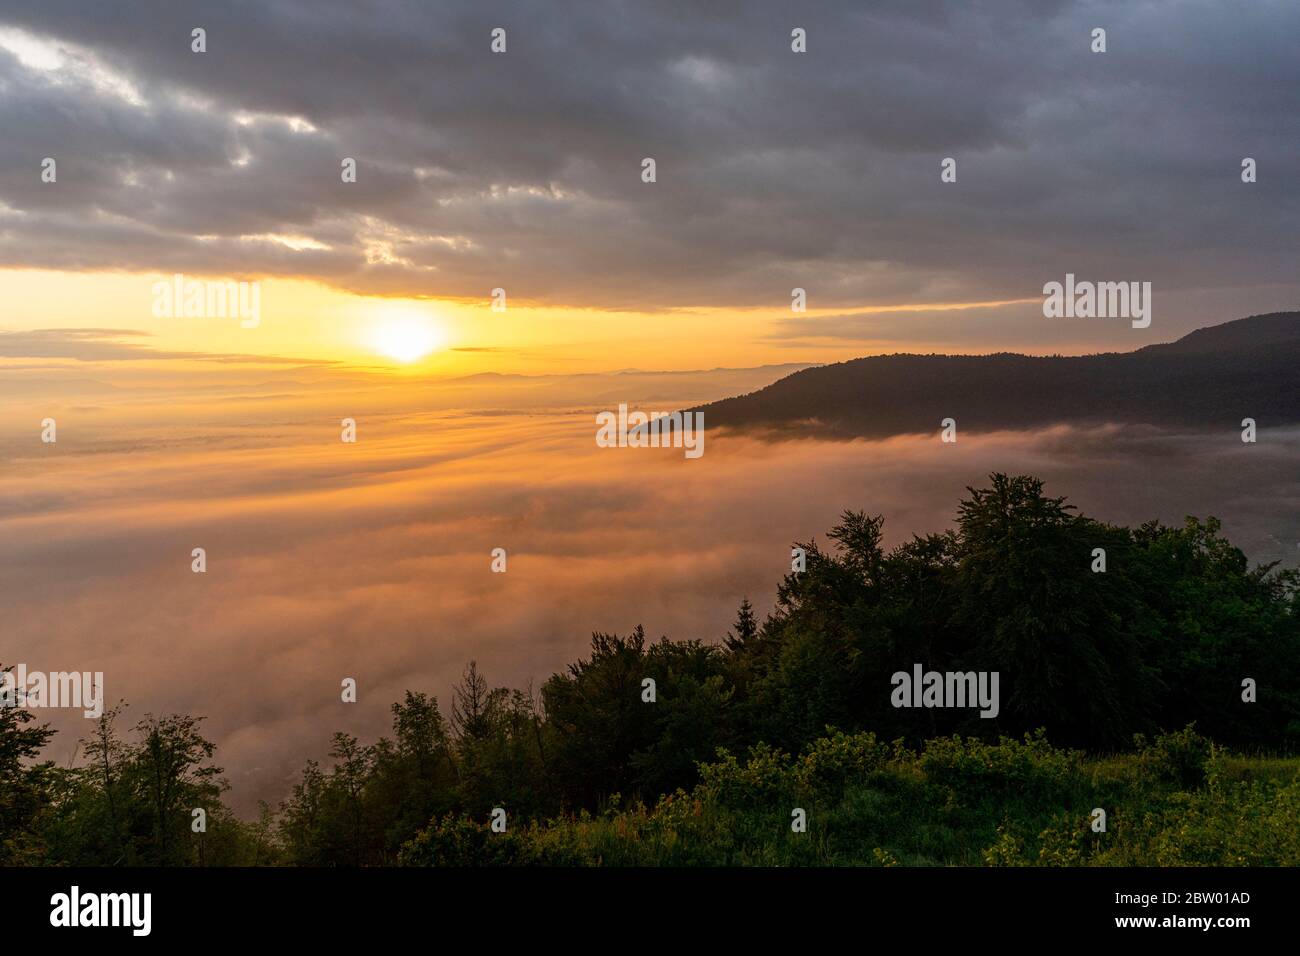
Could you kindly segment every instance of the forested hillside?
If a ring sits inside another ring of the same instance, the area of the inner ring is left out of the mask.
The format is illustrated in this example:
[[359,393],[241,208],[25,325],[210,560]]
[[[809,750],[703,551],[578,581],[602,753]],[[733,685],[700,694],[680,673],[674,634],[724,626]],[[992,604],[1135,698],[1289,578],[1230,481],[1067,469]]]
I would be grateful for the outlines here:
[[1296,371],[1300,366],[1300,312],[1257,315],[1194,332],[1173,343],[1147,346],[1132,352],[1081,356],[973,355],[881,355],[802,370],[758,391],[698,407],[710,428],[797,430],[802,435],[883,437],[888,435],[937,431],[943,418],[954,417],[967,432],[1033,428],[1056,423],[1138,423],[1194,429],[1234,429],[1248,416],[1263,427],[1300,422],[1300,395]]

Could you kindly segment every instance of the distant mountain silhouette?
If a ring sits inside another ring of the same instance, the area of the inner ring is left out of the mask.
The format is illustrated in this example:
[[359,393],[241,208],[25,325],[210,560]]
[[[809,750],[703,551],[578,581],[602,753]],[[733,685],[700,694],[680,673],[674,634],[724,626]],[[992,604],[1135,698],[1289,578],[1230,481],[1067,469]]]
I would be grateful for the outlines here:
[[897,354],[865,358],[802,370],[756,392],[701,406],[706,427],[788,431],[846,437],[873,437],[937,431],[944,417],[952,417],[967,432],[1038,427],[1060,422],[1079,423],[1120,422],[1196,428],[1239,428],[1242,418],[1253,417],[1261,428],[1300,421],[1300,311],[1254,316],[1195,331],[1172,343],[1147,346],[1130,353],[1108,353],[1075,357],[1034,357],[1009,352],[979,356]]

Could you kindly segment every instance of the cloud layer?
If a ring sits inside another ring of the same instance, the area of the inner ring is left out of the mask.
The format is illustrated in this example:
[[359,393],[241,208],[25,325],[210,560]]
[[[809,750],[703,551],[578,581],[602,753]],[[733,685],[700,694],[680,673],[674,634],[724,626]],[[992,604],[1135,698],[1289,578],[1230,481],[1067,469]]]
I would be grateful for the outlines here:
[[[481,298],[496,285],[541,303],[648,308],[684,305],[773,305],[801,285],[817,307],[1031,298],[1064,273],[1152,281],[1160,291],[1296,284],[1293,252],[1300,158],[1293,149],[1300,106],[1300,70],[1290,40],[1300,27],[1300,7],[1278,1],[1239,7],[1213,3],[822,3],[797,11],[771,0],[667,4],[273,2],[206,8],[198,19],[181,5],[11,2],[0,17],[0,127],[11,132],[0,141],[0,265],[312,276],[354,291]],[[1259,183],[1240,183],[1242,157],[1259,160]],[[957,158],[958,183],[940,184],[939,161]],[[58,159],[58,185],[40,183],[40,161]],[[1108,53],[1089,52],[1091,29],[1108,29]],[[357,158],[358,182],[340,183],[340,159]],[[507,53],[489,52],[490,29],[507,29]],[[791,53],[790,30],[807,29],[808,53]],[[641,183],[640,161],[657,159],[658,183]],[[190,30],[207,29],[207,53],[190,52]],[[1282,305],[1252,302],[1243,290],[1236,315]]]

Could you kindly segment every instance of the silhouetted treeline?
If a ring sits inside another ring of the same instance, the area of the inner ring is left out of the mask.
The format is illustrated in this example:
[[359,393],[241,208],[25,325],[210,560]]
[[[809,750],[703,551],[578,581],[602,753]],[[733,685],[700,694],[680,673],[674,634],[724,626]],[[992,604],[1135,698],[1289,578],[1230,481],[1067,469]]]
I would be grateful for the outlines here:
[[[589,656],[546,681],[538,693],[493,687],[471,662],[446,708],[425,693],[411,692],[392,707],[393,734],[367,746],[350,734],[336,733],[328,767],[310,761],[284,803],[254,824],[237,822],[222,806],[212,749],[191,718],[144,719],[129,742],[118,737],[116,709],[105,715],[74,769],[33,762],[48,738],[23,710],[0,713],[0,846],[9,862],[361,865],[397,862],[412,840],[439,820],[439,854],[460,839],[477,840],[493,807],[507,808],[513,824],[645,804],[700,783],[700,766],[728,751],[803,753],[827,748],[829,728],[908,746],[956,734],[992,743],[1043,727],[1052,743],[1101,753],[1131,747],[1134,737],[1194,725],[1204,736],[1237,749],[1293,753],[1300,738],[1300,574],[1270,566],[1252,568],[1211,519],[1169,528],[1152,522],[1131,530],[1081,516],[1034,478],[998,475],[960,502],[954,529],[883,548],[881,517],[847,511],[829,534],[829,547],[805,541],[806,568],[784,576],[772,612],[760,621],[747,600],[721,642],[647,640],[640,626],[626,636],[594,634]],[[891,677],[917,664],[930,671],[999,672],[1000,707],[992,720],[969,708],[896,708]],[[194,807],[207,807],[207,831],[195,833],[190,818]],[[463,833],[446,820],[469,820]]]

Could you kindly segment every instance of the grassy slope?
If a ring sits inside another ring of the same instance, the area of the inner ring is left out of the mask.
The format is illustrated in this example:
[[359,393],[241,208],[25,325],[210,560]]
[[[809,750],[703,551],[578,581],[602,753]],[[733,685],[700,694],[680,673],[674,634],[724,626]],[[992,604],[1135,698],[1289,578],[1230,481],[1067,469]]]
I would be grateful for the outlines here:
[[[583,814],[494,835],[486,824],[450,818],[410,841],[402,858],[411,865],[549,864],[572,865],[1300,865],[1300,758],[1253,757],[1225,754],[1189,730],[1162,737],[1132,754],[1095,758],[1053,747],[1040,737],[991,745],[958,738],[934,739],[918,751],[877,741],[871,734],[827,736],[798,758],[760,748],[743,761],[729,755],[704,768],[704,781],[689,794],[680,791],[652,808],[614,806],[597,816]],[[1090,826],[1093,808],[1107,810],[1106,833],[1095,833]],[[791,832],[792,809],[807,811],[807,833]]]

